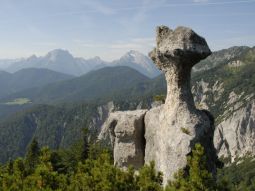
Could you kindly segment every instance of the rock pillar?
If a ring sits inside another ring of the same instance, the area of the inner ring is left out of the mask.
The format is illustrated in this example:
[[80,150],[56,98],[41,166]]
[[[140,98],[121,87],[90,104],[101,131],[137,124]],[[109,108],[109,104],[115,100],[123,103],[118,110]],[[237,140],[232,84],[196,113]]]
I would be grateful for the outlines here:
[[197,63],[211,54],[211,52],[205,40],[190,29],[185,27],[178,27],[174,31],[165,26],[161,26],[157,28],[156,47],[149,55],[157,66],[165,75],[167,86],[167,95],[165,104],[160,107],[152,109],[146,113],[145,120],[145,137],[146,141],[145,156],[145,162],[155,161],[157,170],[162,171],[164,175],[164,184],[166,184],[168,179],[172,178],[175,172],[186,166],[186,158],[190,153],[196,143],[201,143],[205,148],[207,156],[209,160],[208,165],[208,169],[214,173],[216,169],[215,167],[216,155],[213,143],[213,135],[214,131],[213,118],[207,111],[201,111],[196,109],[191,91],[190,84],[191,68]]

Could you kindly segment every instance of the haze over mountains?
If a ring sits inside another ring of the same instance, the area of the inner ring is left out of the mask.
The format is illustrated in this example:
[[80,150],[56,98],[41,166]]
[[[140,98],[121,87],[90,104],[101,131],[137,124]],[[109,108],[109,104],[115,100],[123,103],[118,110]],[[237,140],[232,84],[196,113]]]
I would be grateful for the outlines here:
[[25,89],[42,86],[48,84],[59,81],[66,80],[73,78],[74,76],[53,71],[48,69],[40,68],[26,68],[18,71],[14,73],[9,73],[4,71],[0,71],[0,97],[3,97],[8,95]]
[[135,69],[141,73],[151,78],[155,77],[160,73],[159,71],[148,57],[136,51],[131,50],[119,59],[111,62],[107,62],[102,60],[98,57],[90,58],[92,59],[75,58],[66,50],[59,49],[55,49],[44,56],[38,57],[34,55],[26,59],[16,60],[0,60],[0,69],[13,73],[25,68],[44,68],[58,72],[71,75],[79,76],[87,73],[93,70],[96,70],[104,67],[115,66],[128,66]]
[[27,98],[33,102],[39,104],[43,103],[48,104],[50,103],[87,101],[94,100],[98,98],[106,98],[111,99],[111,97],[122,94],[125,90],[133,87],[140,83],[148,82],[150,79],[137,71],[131,68],[124,66],[117,66],[115,67],[107,67],[94,71],[92,71],[79,77],[74,78],[70,80],[61,81],[46,85],[29,89],[25,89],[12,94],[5,98],[8,100],[19,98]]
[[[13,76],[15,88],[24,87],[25,89],[9,94],[0,100],[0,152],[8,151],[5,155],[0,158],[0,161],[5,161],[11,157],[23,155],[26,147],[34,136],[37,136],[39,141],[43,145],[48,145],[53,148],[64,147],[71,144],[75,138],[79,137],[81,128],[85,126],[92,127],[98,131],[102,122],[110,111],[123,109],[128,110],[139,108],[146,108],[150,107],[154,96],[166,93],[166,85],[163,76],[161,75],[151,79],[140,72],[136,69],[125,66],[118,66],[116,67],[105,67],[76,77],[55,72],[45,69],[24,69],[13,74],[6,72],[0,72],[0,83],[6,83]],[[255,107],[254,100],[255,78],[255,47],[231,47],[231,48],[215,52],[210,56],[199,64],[193,71],[192,80],[192,90],[196,104],[200,108],[207,108],[215,117],[215,123],[217,127],[215,132],[216,145],[220,153],[226,156],[230,153],[235,157],[235,153],[243,154],[247,151],[241,148],[249,148],[248,151],[252,152],[255,144],[254,140],[254,115]],[[16,104],[15,100],[20,98],[26,99],[31,102],[22,105]],[[135,52],[131,52],[120,59],[124,65],[125,58],[133,58]],[[45,80],[43,76],[52,80],[40,85]],[[46,74],[50,75],[53,72],[54,78],[48,78]],[[235,114],[238,112],[240,113],[236,118]],[[227,145],[232,145],[233,147],[227,148]],[[35,87],[30,86],[32,81]],[[7,88],[3,84],[1,88]],[[67,108],[61,104],[67,104]],[[250,147],[244,147],[249,143]],[[16,111],[20,111],[17,115]]]

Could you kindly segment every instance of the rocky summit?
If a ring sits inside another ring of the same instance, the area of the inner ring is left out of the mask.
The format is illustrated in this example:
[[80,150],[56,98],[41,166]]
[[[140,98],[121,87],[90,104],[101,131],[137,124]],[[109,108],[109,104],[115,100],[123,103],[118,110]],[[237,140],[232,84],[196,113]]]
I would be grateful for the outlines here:
[[209,160],[207,166],[209,171],[215,174],[216,170],[216,159],[217,161],[216,151],[213,144],[214,128],[214,118],[208,111],[196,109],[190,87],[190,80],[191,70],[194,65],[211,54],[211,52],[205,40],[190,29],[185,27],[178,27],[174,31],[165,26],[159,26],[156,31],[157,40],[156,47],[149,55],[152,59],[157,67],[165,74],[167,85],[167,96],[164,104],[147,111],[141,110],[121,112],[112,114],[105,123],[101,134],[99,138],[104,139],[102,133],[109,132],[111,135],[112,144],[114,149],[114,163],[120,167],[125,167],[128,165],[133,165],[137,168],[151,161],[155,161],[156,169],[164,174],[164,186],[170,178],[171,180],[174,174],[180,169],[185,168],[187,163],[186,157],[191,154],[192,150],[196,143],[200,143],[205,149],[206,156]]

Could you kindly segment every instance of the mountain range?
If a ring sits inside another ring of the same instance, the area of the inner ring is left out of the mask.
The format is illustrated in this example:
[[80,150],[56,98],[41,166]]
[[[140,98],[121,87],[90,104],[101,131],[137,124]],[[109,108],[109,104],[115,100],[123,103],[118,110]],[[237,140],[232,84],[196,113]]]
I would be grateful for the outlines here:
[[56,50],[51,51],[44,56],[38,57],[34,55],[26,59],[14,60],[0,60],[0,70],[3,64],[2,70],[13,73],[25,68],[43,68],[62,73],[71,75],[78,76],[85,74],[93,70],[96,70],[105,67],[124,66],[128,66],[139,71],[141,73],[151,78],[155,77],[160,73],[159,71],[148,57],[136,51],[132,50],[128,52],[119,59],[111,62],[107,62],[102,60],[98,57],[90,58],[92,59],[75,58],[66,50],[58,49],[54,49]]
[[100,98],[110,98],[116,94],[116,95],[121,92],[124,92],[124,90],[129,89],[140,83],[144,83],[150,79],[137,71],[131,68],[124,66],[117,66],[115,67],[107,67],[94,71],[92,71],[84,75],[68,80],[53,83],[43,86],[27,89],[8,95],[8,96],[0,101],[1,102],[5,102],[10,101],[17,98],[27,98],[34,103],[39,104],[66,102],[70,102],[89,101],[94,100]]
[[19,91],[30,88],[35,87],[41,86],[55,82],[60,81],[67,80],[73,78],[74,76],[69,75],[53,71],[48,69],[36,68],[26,68],[18,71],[14,73],[9,73],[4,71],[0,71],[0,98]]
[[[100,131],[100,127],[109,112],[116,110],[143,108],[147,108],[154,105],[153,99],[155,95],[165,94],[166,90],[166,84],[162,75],[156,77],[151,79],[134,69],[123,66],[116,67],[105,67],[74,78],[24,90],[9,95],[0,101],[2,103],[8,103],[19,98],[28,98],[32,103],[20,105],[12,105],[0,104],[0,112],[8,111],[9,118],[4,117],[0,123],[0,153],[7,153],[0,157],[1,162],[10,158],[23,155],[26,147],[33,137],[37,137],[41,145],[48,145],[53,148],[57,148],[66,147],[72,143],[80,137],[80,130],[84,127],[88,127],[95,132]],[[192,78],[192,91],[197,108],[209,110],[215,116],[215,145],[219,155],[232,160],[247,153],[255,153],[255,128],[254,124],[255,116],[254,92],[255,86],[255,47],[251,48],[247,47],[231,47],[231,48],[215,52],[193,69]],[[18,107],[20,112],[13,114]],[[4,77],[10,74],[3,72]]]

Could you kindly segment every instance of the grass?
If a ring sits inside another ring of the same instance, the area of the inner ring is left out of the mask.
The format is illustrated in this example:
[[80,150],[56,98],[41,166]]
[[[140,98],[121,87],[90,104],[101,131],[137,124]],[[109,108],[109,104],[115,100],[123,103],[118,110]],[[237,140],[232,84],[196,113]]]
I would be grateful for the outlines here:
[[189,135],[190,135],[190,131],[187,129],[183,127],[181,127],[181,131],[186,134]]
[[32,103],[28,98],[19,98],[15,99],[11,101],[4,103],[6,105],[22,105]]

